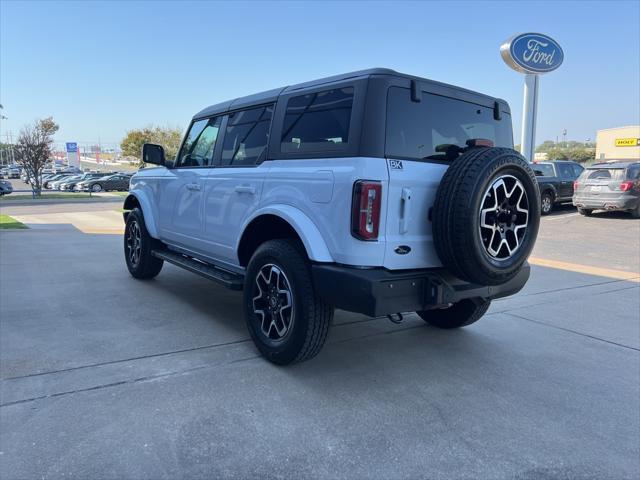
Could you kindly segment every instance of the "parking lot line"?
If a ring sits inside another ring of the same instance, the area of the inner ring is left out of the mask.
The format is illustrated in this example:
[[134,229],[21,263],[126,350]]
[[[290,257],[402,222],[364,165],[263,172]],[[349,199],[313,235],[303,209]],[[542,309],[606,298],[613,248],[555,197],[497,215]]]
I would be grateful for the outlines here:
[[581,264],[572,263],[536,257],[529,257],[529,264],[540,266],[564,270],[580,273],[623,280],[640,283],[640,273],[597,267]]
[[545,221],[548,221],[562,219],[567,219],[565,218],[581,215],[578,213],[573,213],[571,214],[566,214],[549,217],[544,218]]

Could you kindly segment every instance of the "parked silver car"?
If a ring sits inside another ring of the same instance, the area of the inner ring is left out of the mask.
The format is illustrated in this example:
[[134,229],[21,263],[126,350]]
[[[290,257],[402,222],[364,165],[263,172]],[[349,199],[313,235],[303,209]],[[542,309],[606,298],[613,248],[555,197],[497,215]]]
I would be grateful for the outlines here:
[[583,215],[591,215],[594,210],[600,209],[622,211],[629,211],[634,218],[640,218],[640,161],[620,162],[594,164],[586,169],[574,183],[573,205],[577,207],[579,212]]

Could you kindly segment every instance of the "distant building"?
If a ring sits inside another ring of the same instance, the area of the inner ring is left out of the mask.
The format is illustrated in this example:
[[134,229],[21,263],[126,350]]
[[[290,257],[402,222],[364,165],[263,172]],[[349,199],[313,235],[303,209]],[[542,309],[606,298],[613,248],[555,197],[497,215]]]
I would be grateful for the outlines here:
[[616,159],[629,160],[635,159],[640,160],[640,126],[628,126],[623,127],[599,130],[597,133],[596,144],[596,161],[604,161]]

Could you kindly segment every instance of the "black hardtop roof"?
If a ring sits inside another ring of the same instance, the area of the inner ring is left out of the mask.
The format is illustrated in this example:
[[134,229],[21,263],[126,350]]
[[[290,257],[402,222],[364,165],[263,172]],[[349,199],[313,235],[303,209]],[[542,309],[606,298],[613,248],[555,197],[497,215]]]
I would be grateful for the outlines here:
[[622,160],[618,160],[613,162],[604,162],[593,164],[586,168],[591,169],[623,169],[635,164],[640,164],[640,160],[630,160],[626,161]]
[[322,78],[315,80],[270,90],[255,94],[242,97],[212,105],[198,112],[193,118],[198,118],[207,117],[225,112],[257,105],[275,102],[281,94],[291,92],[297,90],[350,79],[355,79],[366,78],[375,75],[385,75],[397,77],[401,77],[425,83],[442,86],[464,92],[484,97],[492,100],[502,102],[506,107],[507,105],[504,100],[496,98],[460,87],[398,72],[394,70],[385,68],[371,68]]

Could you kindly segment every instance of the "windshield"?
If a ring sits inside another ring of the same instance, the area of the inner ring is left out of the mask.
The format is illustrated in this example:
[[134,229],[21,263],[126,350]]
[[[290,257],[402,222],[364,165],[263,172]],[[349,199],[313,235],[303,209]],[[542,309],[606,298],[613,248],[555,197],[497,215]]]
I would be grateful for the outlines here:
[[412,102],[409,88],[391,87],[388,94],[387,106],[386,155],[390,157],[447,161],[454,160],[467,146],[467,140],[484,139],[491,141],[494,146],[513,148],[511,117],[507,114],[501,111],[501,120],[494,120],[494,109],[464,101],[423,92],[421,102]]

